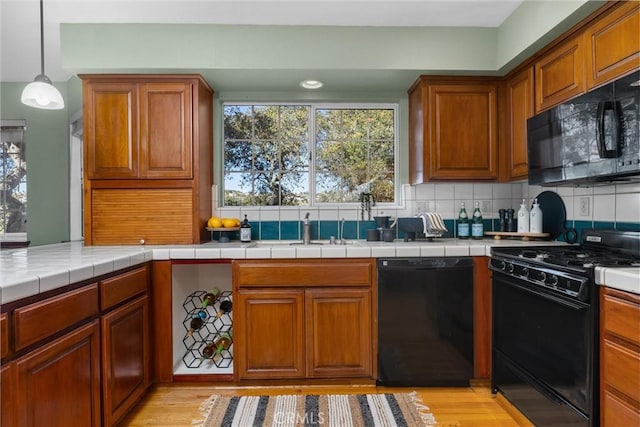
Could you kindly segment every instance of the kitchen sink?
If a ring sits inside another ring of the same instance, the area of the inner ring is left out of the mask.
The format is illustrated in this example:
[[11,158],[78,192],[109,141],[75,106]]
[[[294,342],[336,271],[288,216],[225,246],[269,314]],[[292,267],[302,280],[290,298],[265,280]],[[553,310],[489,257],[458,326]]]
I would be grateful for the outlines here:
[[328,241],[313,241],[308,244],[306,244],[300,241],[284,241],[275,240],[271,241],[267,241],[253,242],[247,247],[249,248],[253,247],[257,248],[276,247],[292,246],[301,247],[308,246],[312,247],[319,246],[339,246],[356,245],[358,242],[354,240],[347,240],[345,244],[332,244]]

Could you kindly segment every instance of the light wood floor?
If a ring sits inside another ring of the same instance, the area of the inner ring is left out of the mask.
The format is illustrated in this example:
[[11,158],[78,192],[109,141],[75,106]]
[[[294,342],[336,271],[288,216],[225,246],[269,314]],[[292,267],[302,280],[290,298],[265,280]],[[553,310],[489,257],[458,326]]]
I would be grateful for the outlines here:
[[227,386],[173,383],[154,387],[123,422],[120,426],[155,426],[159,427],[174,426],[192,426],[193,420],[201,420],[200,406],[211,394],[228,395],[322,394],[345,394],[393,392],[407,392],[416,390],[435,417],[439,427],[503,427],[532,426],[520,415],[515,413],[513,418],[505,408],[510,406],[501,399],[492,396],[488,387],[464,388],[393,388],[357,385],[353,386],[289,386],[265,388],[261,387],[244,387],[240,388]]

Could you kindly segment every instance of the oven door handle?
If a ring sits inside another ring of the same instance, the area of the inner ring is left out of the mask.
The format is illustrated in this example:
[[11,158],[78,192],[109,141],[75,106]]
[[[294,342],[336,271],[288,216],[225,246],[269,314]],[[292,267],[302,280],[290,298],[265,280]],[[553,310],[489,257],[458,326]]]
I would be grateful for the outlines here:
[[528,287],[523,286],[516,283],[512,283],[502,280],[501,280],[505,285],[515,287],[521,290],[548,300],[574,310],[577,311],[585,310],[590,306],[576,302],[570,301],[563,298],[558,297],[549,293],[536,291]]

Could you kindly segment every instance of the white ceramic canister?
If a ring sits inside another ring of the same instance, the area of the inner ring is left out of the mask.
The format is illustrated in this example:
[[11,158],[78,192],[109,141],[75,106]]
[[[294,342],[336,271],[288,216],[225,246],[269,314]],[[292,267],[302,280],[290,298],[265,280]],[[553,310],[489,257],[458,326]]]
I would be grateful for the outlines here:
[[530,231],[529,224],[530,217],[530,213],[526,205],[526,201],[524,198],[523,200],[517,215],[517,231],[520,233],[527,233]]
[[530,214],[529,228],[531,233],[543,233],[543,213],[538,202],[535,198],[533,204]]

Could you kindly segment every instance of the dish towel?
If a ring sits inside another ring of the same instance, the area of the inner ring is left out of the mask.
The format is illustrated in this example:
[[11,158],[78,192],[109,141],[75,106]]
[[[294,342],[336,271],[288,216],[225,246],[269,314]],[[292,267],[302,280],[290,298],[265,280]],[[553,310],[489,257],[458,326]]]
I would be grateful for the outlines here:
[[447,229],[444,223],[444,221],[441,215],[436,213],[424,213],[419,215],[421,216],[423,223],[423,233],[427,236],[434,235],[439,236],[447,232]]

